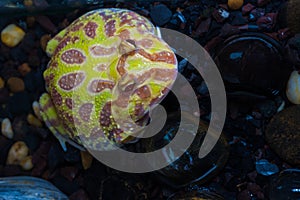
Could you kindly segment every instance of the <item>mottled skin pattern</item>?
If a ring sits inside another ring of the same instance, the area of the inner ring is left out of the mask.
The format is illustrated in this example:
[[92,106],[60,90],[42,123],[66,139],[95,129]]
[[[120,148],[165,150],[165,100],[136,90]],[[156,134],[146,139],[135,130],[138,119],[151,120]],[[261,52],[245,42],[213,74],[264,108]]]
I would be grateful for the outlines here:
[[[105,149],[103,140],[105,136],[112,142],[119,144],[126,142],[134,132],[130,129],[132,124],[126,124],[128,111],[133,121],[144,125],[143,118],[151,106],[154,106],[162,100],[175,80],[177,72],[177,61],[175,55],[167,44],[161,39],[155,35],[155,27],[145,18],[131,11],[119,9],[100,9],[88,13],[79,18],[49,41],[46,50],[51,59],[44,73],[46,84],[47,93],[41,96],[40,101],[42,117],[49,128],[60,141],[65,150],[65,141],[79,148],[83,145],[94,150]],[[112,116],[112,109],[126,126],[121,129],[119,125]]]

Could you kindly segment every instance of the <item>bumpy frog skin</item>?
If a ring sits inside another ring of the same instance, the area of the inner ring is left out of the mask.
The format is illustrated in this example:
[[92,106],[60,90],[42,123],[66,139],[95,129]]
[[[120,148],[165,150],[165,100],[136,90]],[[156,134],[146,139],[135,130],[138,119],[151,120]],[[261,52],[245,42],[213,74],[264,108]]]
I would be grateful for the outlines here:
[[[96,150],[105,150],[104,137],[116,144],[123,144],[135,132],[130,128],[132,124],[128,123],[126,116],[130,115],[132,121],[144,124],[143,118],[150,108],[158,104],[166,95],[176,78],[177,72],[177,61],[175,55],[167,44],[156,35],[155,27],[145,18],[129,10],[117,9],[100,9],[88,13],[80,17],[48,42],[46,53],[52,57],[44,74],[47,92],[40,97],[41,114],[47,126],[60,141],[65,150],[65,141],[79,148],[83,146]],[[112,116],[112,109],[125,126],[120,126]]]

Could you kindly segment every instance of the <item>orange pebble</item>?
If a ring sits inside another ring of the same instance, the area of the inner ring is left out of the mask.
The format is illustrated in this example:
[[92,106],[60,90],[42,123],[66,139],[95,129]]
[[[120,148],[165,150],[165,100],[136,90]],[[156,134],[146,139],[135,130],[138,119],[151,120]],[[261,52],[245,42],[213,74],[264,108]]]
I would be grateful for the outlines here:
[[24,76],[31,71],[31,69],[29,65],[27,64],[29,63],[24,63],[18,67],[18,71],[20,72],[22,76]]

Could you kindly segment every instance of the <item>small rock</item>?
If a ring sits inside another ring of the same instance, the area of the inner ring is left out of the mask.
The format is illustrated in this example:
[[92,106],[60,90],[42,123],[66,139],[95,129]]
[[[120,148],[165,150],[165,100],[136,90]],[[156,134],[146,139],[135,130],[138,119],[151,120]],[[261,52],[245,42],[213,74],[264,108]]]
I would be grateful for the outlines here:
[[260,7],[264,6],[270,2],[272,0],[258,0],[257,3],[258,6]]
[[60,174],[64,177],[70,181],[73,181],[77,174],[79,170],[77,169],[79,168],[73,167],[64,167],[60,169]]
[[31,107],[31,101],[30,97],[28,93],[24,91],[25,92],[19,92],[14,94],[14,95],[10,97],[8,102],[9,111],[14,115],[20,114],[27,113],[30,111]]
[[18,165],[8,165],[10,166],[5,166],[3,169],[3,174],[5,174],[5,176],[18,176],[22,175],[22,170],[20,166]]
[[51,35],[47,34],[45,35],[43,35],[40,40],[40,45],[44,52],[45,50],[46,52],[46,47],[48,42],[51,38]]
[[29,28],[32,28],[34,25],[36,20],[34,16],[27,16],[26,19],[26,23]]
[[81,189],[77,191],[70,196],[69,197],[70,200],[88,200],[90,199],[87,194],[83,189]]
[[14,142],[13,141],[13,140],[8,139],[5,137],[1,135],[0,136],[0,166],[5,165],[7,158],[8,153],[10,149]]
[[44,29],[50,33],[57,33],[57,29],[55,25],[53,23],[47,16],[41,15],[37,17],[36,20]]
[[30,65],[29,67],[28,63],[24,63],[18,67],[18,70],[22,76],[24,76],[30,72],[31,70]]
[[33,1],[31,0],[24,0],[23,3],[24,6],[29,7],[33,6]]
[[255,10],[255,6],[250,3],[246,4],[245,6],[243,6],[242,10],[242,14],[245,15],[249,14],[254,8]]
[[2,77],[0,77],[0,89],[4,88],[5,84],[5,83]]
[[299,193],[300,183],[300,170],[298,169],[286,169],[278,174],[276,177],[276,175],[270,178],[269,185],[270,185],[269,190],[269,199],[280,200],[280,199],[293,200],[299,199],[300,195]]
[[40,63],[40,59],[38,55],[34,52],[32,52],[28,57],[28,63],[31,67],[35,68],[39,67],[41,62]]
[[8,153],[7,160],[6,164],[10,165],[13,164],[18,164],[28,155],[29,151],[29,150],[26,144],[22,141],[17,141],[19,142],[14,143],[10,149]]
[[242,14],[241,12],[232,12],[231,15],[233,19],[231,22],[231,25],[235,26],[239,26],[242,25],[247,24],[248,21],[247,20]]
[[237,10],[241,8],[243,6],[244,2],[244,0],[228,0],[228,7],[233,10]]
[[9,92],[7,88],[3,88],[1,89],[0,90],[0,104],[3,104],[7,103],[7,102],[9,98]]
[[196,36],[203,36],[203,34],[208,32],[209,30],[209,29],[211,22],[211,18],[207,18],[207,19],[201,21],[198,25],[194,33],[192,33]]
[[43,121],[42,117],[41,116],[40,110],[40,106],[38,102],[36,101],[34,101],[32,105],[33,110],[36,117],[41,121]]
[[278,30],[278,38],[281,40],[285,40],[291,37],[292,35],[292,33],[290,29],[289,28],[286,28]]
[[42,127],[43,125],[41,121],[33,115],[32,114],[28,114],[27,118],[27,122],[31,125],[37,127]]
[[45,0],[33,0],[33,3],[35,7],[42,9],[47,8],[49,5],[47,1]]
[[272,150],[273,150],[284,160],[293,165],[300,166],[300,145],[299,147],[300,139],[300,134],[299,136],[300,128],[300,123],[299,119],[300,115],[300,106],[296,105],[298,106],[293,106],[286,108],[282,111],[278,113],[272,118],[267,127],[265,133],[265,137],[267,142],[270,146]]
[[4,61],[3,65],[0,70],[1,74],[1,77],[5,80],[7,81],[10,77],[19,77],[20,75],[20,73],[14,68],[18,65],[17,64],[16,62],[12,60],[7,60],[9,61]]
[[24,91],[25,87],[24,81],[20,78],[16,77],[13,77],[9,78],[7,82],[8,88],[9,88],[11,92],[15,93]]
[[15,116],[12,122],[12,126],[14,133],[14,139],[17,140],[24,140],[22,139],[26,138],[29,128],[28,127],[28,123],[26,121],[26,117],[25,115]]
[[270,30],[274,27],[276,23],[277,15],[276,13],[269,13],[264,16],[260,17],[257,21],[258,22],[256,22],[260,29],[266,30]]
[[32,157],[33,156],[28,156],[26,157],[20,161],[19,165],[23,168],[22,169],[27,171],[32,169],[33,168]]
[[33,152],[37,150],[40,144],[41,140],[40,137],[35,133],[29,132],[25,135],[27,136],[23,139],[24,141],[27,145],[30,150],[30,152]]
[[65,152],[64,157],[64,159],[68,162],[72,163],[76,163],[81,161],[80,152],[79,150],[71,146],[68,146],[67,152]]
[[299,89],[300,81],[300,75],[298,71],[293,71],[290,76],[287,84],[286,95],[290,102],[292,102],[294,104],[300,104],[300,87]]
[[43,142],[39,145],[41,146],[34,152],[32,156],[32,160],[34,167],[32,171],[32,175],[35,176],[40,176],[44,171],[47,166],[47,163],[45,159],[47,159],[47,156],[49,152],[49,150],[51,146],[51,142]]
[[80,152],[81,156],[82,165],[84,169],[85,170],[86,170],[91,167],[92,161],[93,161],[93,157],[91,155],[88,151],[82,151]]
[[19,27],[14,24],[10,24],[2,30],[1,35],[1,39],[3,43],[9,47],[14,47],[20,43],[23,39],[25,35],[25,32]]
[[1,126],[1,131],[3,135],[10,139],[12,139],[14,135],[14,132],[13,132],[10,120],[8,118],[4,118],[6,119],[3,119]]
[[254,21],[265,15],[265,9],[261,8],[256,8],[251,11],[252,19],[250,20]]
[[262,159],[256,162],[256,171],[260,174],[265,176],[269,176],[279,172],[279,167],[278,169],[277,165],[273,164],[268,161],[264,159]]
[[64,153],[61,147],[58,143],[56,143],[52,145],[48,153],[48,166],[50,170],[54,170],[56,167],[64,163],[64,155],[63,155]]
[[218,8],[220,9],[215,9],[212,14],[213,18],[219,23],[223,23],[229,16],[230,15],[229,12],[222,8]]
[[68,180],[63,177],[59,176],[57,176],[52,179],[52,183],[64,193],[68,195],[70,195],[79,190],[80,188],[80,187],[77,183],[68,181]]

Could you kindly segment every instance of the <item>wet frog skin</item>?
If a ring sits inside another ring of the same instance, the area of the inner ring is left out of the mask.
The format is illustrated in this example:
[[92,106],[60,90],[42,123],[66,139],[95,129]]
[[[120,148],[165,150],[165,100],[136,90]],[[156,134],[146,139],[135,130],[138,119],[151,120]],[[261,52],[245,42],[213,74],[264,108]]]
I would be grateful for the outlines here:
[[[83,146],[97,150],[108,148],[110,143],[121,144],[127,141],[130,136],[135,133],[132,122],[144,123],[143,119],[151,107],[155,106],[165,97],[176,78],[177,72],[177,62],[175,54],[168,45],[156,35],[156,30],[149,20],[131,11],[122,9],[98,9],[90,12],[80,17],[49,41],[46,50],[51,59],[44,73],[47,93],[42,94],[39,102],[43,119],[53,134],[58,138],[64,149],[66,141],[79,148]],[[118,116],[118,123],[112,116]],[[109,143],[103,138],[109,138]]]

